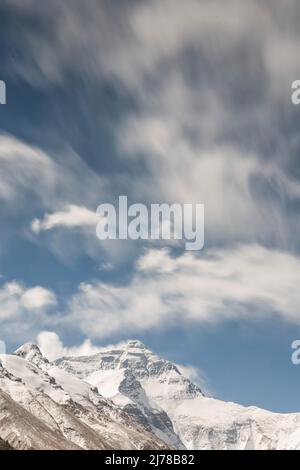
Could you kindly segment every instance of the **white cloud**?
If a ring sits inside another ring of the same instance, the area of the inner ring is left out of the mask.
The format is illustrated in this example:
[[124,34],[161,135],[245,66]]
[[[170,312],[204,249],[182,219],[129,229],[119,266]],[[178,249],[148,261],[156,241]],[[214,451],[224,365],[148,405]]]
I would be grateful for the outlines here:
[[[65,215],[71,219],[73,211],[77,210],[80,217],[89,217],[84,207],[93,206],[97,207],[106,187],[107,181],[91,170],[88,166],[76,153],[69,149],[62,149],[59,160],[53,155],[44,151],[37,147],[28,144],[12,136],[0,133],[0,196],[6,203],[10,203],[11,214],[18,213],[22,207],[22,211],[31,212],[37,209],[42,210],[49,209],[57,211],[57,207],[68,206],[70,213]],[[62,213],[61,218],[65,217]]]
[[21,298],[21,305],[27,310],[39,310],[47,307],[56,305],[56,298],[55,294],[51,291],[39,286],[37,286],[26,290],[23,294]]
[[[158,105],[157,109],[136,118],[128,119],[119,135],[121,148],[131,158],[135,155],[139,159],[143,156],[148,172],[140,177],[133,188],[134,196],[152,201],[156,198],[163,201],[186,203],[203,203],[205,207],[205,237],[211,243],[222,241],[263,242],[267,243],[271,240],[279,246],[290,249],[292,234],[299,230],[299,219],[292,217],[286,209],[286,200],[300,200],[300,185],[298,180],[286,175],[281,161],[262,159],[257,155],[243,151],[234,146],[211,144],[203,147],[199,142],[193,143],[183,130],[189,120],[182,122],[163,109]],[[172,103],[172,96],[168,96],[168,103]],[[189,114],[187,109],[182,115]],[[179,87],[178,94],[183,93]],[[163,93],[160,103],[164,100]],[[194,115],[190,120],[197,119]],[[210,122],[216,122],[213,118]]]
[[51,361],[64,356],[86,356],[90,355],[95,354],[100,351],[101,348],[94,346],[89,339],[86,339],[81,345],[72,347],[68,347],[64,346],[58,335],[54,332],[48,331],[43,331],[38,334],[37,339],[37,343],[42,353],[47,359]]
[[176,365],[178,369],[184,377],[188,378],[193,383],[199,386],[204,394],[211,397],[215,395],[215,393],[212,389],[208,379],[205,373],[198,367],[197,367],[190,365],[185,364],[185,365],[176,364]]
[[0,303],[1,307],[0,312],[0,322],[8,321],[12,320],[13,321],[17,318],[24,317],[29,319],[31,313],[39,312],[42,316],[45,311],[50,307],[56,305],[56,297],[53,292],[40,286],[36,286],[31,288],[28,288],[22,284],[14,281],[4,284],[0,289]]
[[[48,24],[48,19],[54,13],[60,19],[50,24],[48,35],[32,30],[22,29],[22,48],[27,52],[24,63],[15,63],[20,73],[32,81],[38,77],[43,84],[64,81],[73,72],[93,81],[115,79],[133,95],[137,103],[135,111],[126,113],[120,128],[115,129],[121,153],[124,157],[143,156],[147,173],[139,176],[133,188],[129,177],[130,195],[137,199],[204,203],[206,207],[206,232],[211,241],[273,242],[285,249],[298,243],[293,235],[299,230],[299,221],[286,212],[286,199],[299,197],[299,182],[285,175],[284,162],[288,159],[286,146],[293,144],[285,141],[278,127],[278,109],[290,117],[291,107],[289,96],[289,84],[300,72],[299,64],[294,55],[298,46],[297,1],[289,0],[285,3],[275,0],[270,7],[257,0],[246,3],[235,0],[227,0],[228,15],[223,16],[223,0],[187,0],[153,0],[149,2],[126,2],[116,9],[92,0],[84,7],[81,2],[54,2],[42,8],[37,0],[26,1],[14,0],[14,6]],[[259,155],[259,144],[272,148],[278,142],[278,162],[271,165]],[[32,227],[37,233],[44,221],[45,227],[55,221],[55,214],[48,214],[43,221],[35,220]],[[91,196],[78,198],[83,186],[79,183],[75,204],[92,207]],[[242,143],[253,133],[253,154],[237,143],[240,135]],[[191,52],[195,79],[191,80],[188,61]],[[75,203],[66,190],[64,202]],[[253,183],[258,181],[262,186],[260,195]],[[272,185],[273,198],[265,197]],[[60,214],[62,205],[55,205],[54,211]],[[231,142],[230,147],[222,142]]]
[[147,251],[144,255],[139,258],[137,262],[137,269],[140,271],[146,271],[150,272],[152,271],[158,273],[169,273],[174,271],[176,264],[176,260],[170,257],[168,249],[164,248],[165,249]]
[[6,342],[19,343],[31,340],[33,336],[41,329],[41,325],[52,323],[52,317],[53,309],[56,305],[56,297],[53,292],[40,286],[28,287],[22,283],[15,281],[5,283],[0,288],[0,331],[1,339],[5,339]]
[[36,194],[42,202],[46,202],[48,196],[54,192],[55,184],[56,170],[55,165],[45,152],[35,147],[27,145],[23,142],[8,135],[0,134],[0,197],[7,202],[16,203],[16,199],[20,203],[24,197],[24,192],[31,192]]
[[55,212],[50,214],[46,214],[42,220],[38,219],[34,219],[31,226],[32,231],[37,234],[41,231],[45,230],[49,230],[53,229],[57,227],[74,228],[82,228],[87,227],[96,228],[97,223],[99,219],[96,215],[96,213],[82,206],[68,205],[64,210]]
[[[154,0],[136,3],[126,2],[116,8],[102,1],[101,6],[97,0],[90,0],[88,4],[83,5],[81,1],[53,1],[45,7],[37,0],[12,0],[11,3],[27,16],[31,15],[45,21],[56,13],[59,20],[49,24],[48,33],[22,28],[22,50],[25,50],[24,59],[14,63],[17,71],[31,81],[38,80],[42,82],[63,82],[70,70],[79,74],[82,70],[93,79],[114,78],[131,89],[139,89],[144,79],[155,74],[163,62],[178,61],[178,56],[190,46],[198,47],[205,56],[217,60],[235,48],[237,44],[242,44],[245,39],[258,46],[264,61],[264,65],[275,83],[288,75],[291,70],[295,72],[294,52],[297,42],[294,20],[297,26],[297,0],[288,0],[284,3],[277,0],[273,1],[271,6],[256,0],[246,3],[235,0],[227,0],[228,15],[223,15],[223,0],[188,0],[184,3],[180,0]],[[279,68],[283,60],[284,66]]]
[[[98,282],[81,284],[78,291],[70,301],[67,315],[63,321],[67,325],[75,325],[91,337],[100,338],[122,332],[132,336],[135,332],[164,328],[170,325],[186,325],[195,323],[212,324],[230,319],[260,319],[273,315],[282,317],[286,321],[300,325],[300,299],[297,292],[300,279],[300,259],[290,253],[265,248],[258,245],[242,245],[235,248],[219,249],[200,256],[187,252],[175,258],[165,252],[159,255],[155,249],[142,257],[138,264],[139,269],[129,284],[118,286]],[[158,259],[166,261],[167,270],[162,270]]]
[[[101,256],[103,247],[96,238],[95,231],[90,230],[99,220],[90,208],[96,208],[103,199],[109,185],[109,181],[103,178],[89,168],[87,164],[73,151],[65,148],[60,152],[59,159],[50,152],[46,152],[34,146],[28,144],[12,136],[0,134],[0,198],[5,218],[9,212],[9,223],[3,223],[1,234],[1,247],[4,252],[6,243],[16,234],[29,238],[33,243],[46,243],[48,248],[65,262],[83,253],[96,258]],[[80,243],[76,240],[67,238],[66,230],[51,232],[55,227],[79,229]],[[47,235],[42,239],[35,236],[41,231],[48,231]],[[31,222],[31,230],[28,230],[28,218]],[[33,217],[37,214],[46,214],[41,217]]]

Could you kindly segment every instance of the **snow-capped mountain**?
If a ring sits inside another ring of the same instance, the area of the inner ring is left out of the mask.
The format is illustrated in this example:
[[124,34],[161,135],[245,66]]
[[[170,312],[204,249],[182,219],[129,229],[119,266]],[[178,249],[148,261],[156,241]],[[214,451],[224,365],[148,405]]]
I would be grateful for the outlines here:
[[232,403],[228,403],[204,396],[201,390],[188,379],[183,376],[176,366],[152,353],[140,341],[131,341],[120,346],[105,348],[95,355],[87,357],[64,357],[54,362],[56,366],[97,387],[98,392],[137,418],[139,422],[151,428],[156,435],[175,448],[200,449],[300,449],[300,414],[279,414],[253,407],[245,407]]
[[94,355],[82,357],[64,357],[50,363],[35,344],[27,343],[11,355],[0,355],[0,447],[9,445],[17,449],[186,449],[300,449],[300,414],[278,414],[253,407],[246,407],[206,397],[199,387],[182,374],[176,365],[157,356],[138,341],[130,341],[125,344],[104,348]]
[[[172,421],[165,410],[155,398],[155,392],[159,396],[164,396],[166,400],[182,397],[202,395],[201,390],[180,374],[178,370],[173,364],[158,357],[146,349],[140,341],[129,341],[123,348],[105,349],[94,356],[75,358],[63,358],[55,361],[55,365],[84,380],[97,388],[104,397],[112,399],[119,406],[163,440],[169,445],[177,449],[184,449],[185,446],[174,429]],[[153,393],[148,392],[152,385]]]
[[101,396],[96,389],[84,381],[60,369],[44,358],[36,345],[26,344],[13,355],[0,356],[0,438],[7,442],[13,447],[19,449],[76,449],[80,448],[89,449],[161,449],[169,447],[145,427],[111,401]]

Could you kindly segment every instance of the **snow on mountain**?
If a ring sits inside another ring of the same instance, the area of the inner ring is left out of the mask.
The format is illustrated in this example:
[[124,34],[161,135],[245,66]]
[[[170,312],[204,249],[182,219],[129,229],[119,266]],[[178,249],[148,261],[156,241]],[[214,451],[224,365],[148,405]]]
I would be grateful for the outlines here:
[[16,355],[32,363],[38,365],[36,366],[43,365],[49,363],[49,361],[44,357],[43,356],[39,348],[36,344],[32,343],[25,343],[25,344],[15,351],[15,355]]
[[139,341],[129,341],[123,348],[105,349],[94,356],[74,358],[61,358],[54,362],[57,366],[79,377],[97,388],[100,394],[111,399],[134,417],[142,424],[150,429],[170,446],[179,449],[185,449],[184,445],[174,428],[172,421],[165,410],[146,389],[153,386],[159,396],[164,395],[167,400],[178,396],[183,397],[187,395],[192,396],[202,395],[201,390],[180,374],[176,366],[169,362],[161,359],[150,351]]
[[6,441],[15,448],[24,449],[34,448],[39,449],[72,449],[76,448],[93,449],[138,449],[147,448],[158,449],[167,448],[167,445],[150,432],[149,427],[145,428],[134,419],[109,400],[102,397],[91,385],[48,362],[42,355],[37,346],[29,343],[18,349],[14,355],[0,356],[0,438]]
[[159,357],[149,350],[139,341],[131,341],[121,346],[105,348],[95,355],[87,357],[65,357],[55,361],[56,366],[84,380],[97,388],[100,394],[111,399],[146,426],[148,425],[156,435],[175,448],[202,449],[300,449],[300,414],[279,414],[253,407],[244,407],[236,404],[205,397],[199,387],[183,376],[175,365]]
[[64,357],[52,362],[45,359],[36,345],[28,343],[17,350],[14,355],[0,355],[0,446],[4,440],[15,449],[162,449],[167,448],[186,449],[300,449],[300,414],[278,414],[253,407],[246,407],[206,397],[198,386],[194,384],[172,363],[161,358],[149,350],[140,341],[130,341],[126,344],[104,348],[94,355],[82,357]]

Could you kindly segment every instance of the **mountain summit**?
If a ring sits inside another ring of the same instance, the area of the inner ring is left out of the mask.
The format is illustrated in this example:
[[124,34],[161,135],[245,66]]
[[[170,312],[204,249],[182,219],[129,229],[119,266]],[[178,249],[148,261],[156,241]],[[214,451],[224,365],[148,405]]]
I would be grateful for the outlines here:
[[25,360],[30,362],[38,366],[42,366],[48,364],[49,362],[42,354],[39,348],[36,344],[28,342],[16,350],[14,354]]
[[54,363],[59,367],[84,380],[97,388],[98,392],[121,407],[149,428],[172,447],[194,449],[275,449],[300,448],[300,414],[278,414],[253,407],[244,407],[236,404],[205,397],[200,388],[181,373],[177,366],[148,350],[144,344],[136,340],[131,340],[126,343],[103,349],[96,354],[88,357],[72,357],[59,359]]

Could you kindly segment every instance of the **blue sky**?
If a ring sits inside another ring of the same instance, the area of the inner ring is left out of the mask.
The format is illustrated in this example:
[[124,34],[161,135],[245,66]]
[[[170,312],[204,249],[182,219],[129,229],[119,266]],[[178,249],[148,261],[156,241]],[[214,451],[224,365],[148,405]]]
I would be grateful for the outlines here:
[[[300,371],[290,361],[292,341],[300,338],[300,255],[299,230],[300,186],[299,145],[299,108],[291,103],[291,83],[300,77],[298,57],[300,6],[295,0],[242,2],[229,0],[225,17],[221,0],[180,2],[176,0],[126,1],[77,0],[44,4],[35,0],[11,0],[0,5],[1,40],[0,49],[0,79],[7,83],[7,105],[0,105],[0,242],[0,335],[11,351],[25,341],[38,341],[56,354],[74,349],[92,353],[97,347],[133,338],[141,339],[148,347],[175,362],[196,368],[206,390],[220,398],[279,411],[299,411]],[[180,246],[128,241],[98,241],[95,235],[94,214],[99,203],[114,202],[124,193],[131,202],[205,203],[205,250],[189,254]]]

